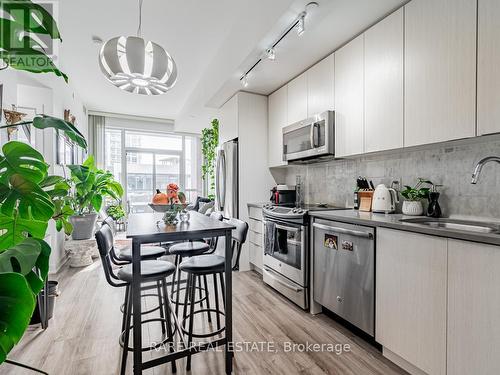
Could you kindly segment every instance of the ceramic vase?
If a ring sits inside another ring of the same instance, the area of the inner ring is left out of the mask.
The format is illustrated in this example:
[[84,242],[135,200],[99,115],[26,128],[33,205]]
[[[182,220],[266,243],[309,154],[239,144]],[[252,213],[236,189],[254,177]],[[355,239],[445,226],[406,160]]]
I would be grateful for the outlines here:
[[414,216],[419,216],[423,214],[423,209],[422,202],[420,201],[406,201],[406,199],[403,203],[402,209],[402,213],[405,215]]

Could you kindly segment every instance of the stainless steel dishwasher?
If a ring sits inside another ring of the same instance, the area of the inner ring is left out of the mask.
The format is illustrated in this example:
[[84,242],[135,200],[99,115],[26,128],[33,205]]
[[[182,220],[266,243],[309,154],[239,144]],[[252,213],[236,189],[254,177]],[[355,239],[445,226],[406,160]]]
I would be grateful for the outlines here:
[[373,337],[374,337],[374,307],[375,293],[374,284],[375,262],[375,232],[374,228],[319,219],[314,219],[313,228],[313,241],[314,245],[313,254],[314,269],[313,280],[313,297],[315,301]]

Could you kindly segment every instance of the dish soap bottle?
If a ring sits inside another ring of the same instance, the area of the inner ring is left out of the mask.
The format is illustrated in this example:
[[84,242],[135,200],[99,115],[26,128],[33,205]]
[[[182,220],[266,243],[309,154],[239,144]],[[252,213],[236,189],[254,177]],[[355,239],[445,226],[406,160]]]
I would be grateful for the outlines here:
[[438,202],[438,201],[440,194],[441,193],[437,192],[437,187],[441,187],[443,185],[434,185],[433,183],[431,191],[429,194],[428,200],[429,202],[427,212],[427,216],[430,217],[437,218],[441,217],[442,213],[442,211]]

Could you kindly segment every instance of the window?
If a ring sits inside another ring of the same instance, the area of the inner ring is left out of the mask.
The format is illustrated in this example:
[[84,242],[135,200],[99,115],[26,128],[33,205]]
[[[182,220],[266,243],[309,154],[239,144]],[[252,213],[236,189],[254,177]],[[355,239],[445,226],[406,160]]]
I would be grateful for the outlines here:
[[149,204],[157,188],[165,193],[168,183],[175,183],[180,186],[180,190],[185,192],[188,202],[194,201],[201,192],[201,148],[198,136],[147,132],[140,132],[133,130],[114,128],[105,128],[105,163],[106,169],[112,172],[122,183],[126,191],[126,201],[131,212],[150,212]]

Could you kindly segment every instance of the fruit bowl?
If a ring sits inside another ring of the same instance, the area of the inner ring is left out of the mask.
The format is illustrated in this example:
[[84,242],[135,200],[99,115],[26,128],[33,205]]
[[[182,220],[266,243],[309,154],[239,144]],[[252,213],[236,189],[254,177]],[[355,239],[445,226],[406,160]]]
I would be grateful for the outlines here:
[[172,204],[174,205],[168,204],[159,204],[149,203],[149,205],[152,209],[154,211],[163,213],[173,209],[179,211],[187,207],[187,204]]

